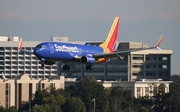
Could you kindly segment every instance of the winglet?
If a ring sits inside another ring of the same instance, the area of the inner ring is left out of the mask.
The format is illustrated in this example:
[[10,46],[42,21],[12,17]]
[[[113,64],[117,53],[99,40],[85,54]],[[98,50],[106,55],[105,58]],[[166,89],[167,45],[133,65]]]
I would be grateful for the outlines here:
[[162,40],[162,35],[161,35],[155,47],[155,48],[159,48],[160,45]]
[[18,50],[22,50],[22,38],[20,38]]

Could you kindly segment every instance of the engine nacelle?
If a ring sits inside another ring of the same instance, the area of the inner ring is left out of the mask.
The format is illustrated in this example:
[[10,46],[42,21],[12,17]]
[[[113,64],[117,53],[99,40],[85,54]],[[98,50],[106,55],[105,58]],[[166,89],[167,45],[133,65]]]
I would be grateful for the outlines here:
[[82,56],[80,60],[83,64],[88,63],[88,64],[92,64],[95,63],[95,58],[94,58],[91,56]]
[[55,64],[55,61],[45,60],[44,63],[46,65],[51,65]]

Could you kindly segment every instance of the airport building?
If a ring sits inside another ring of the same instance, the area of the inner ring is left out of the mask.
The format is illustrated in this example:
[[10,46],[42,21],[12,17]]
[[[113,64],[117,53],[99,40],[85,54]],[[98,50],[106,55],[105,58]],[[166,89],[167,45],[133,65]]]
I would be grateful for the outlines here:
[[[171,60],[172,50],[146,50],[133,52],[122,54],[118,57],[112,58],[110,62],[97,64],[93,64],[93,70],[86,70],[85,65],[81,64],[74,64],[68,63],[72,69],[70,71],[66,72],[61,69],[64,64],[60,63],[52,65],[54,66],[46,65],[45,67],[41,67],[41,65],[37,59],[34,55],[28,55],[23,53],[19,53],[18,51],[19,37],[12,37],[0,36],[0,73],[4,72],[6,78],[12,78],[17,76],[17,74],[24,73],[28,74],[32,78],[45,78],[51,76],[55,76],[57,75],[64,76],[67,78],[76,78],[78,79],[90,76],[94,76],[97,80],[108,81],[122,80],[123,81],[133,81],[141,79],[161,79],[166,81],[170,80],[171,68]],[[149,46],[140,42],[117,42],[116,47],[117,45],[117,50],[124,50],[138,48],[146,48]],[[53,37],[50,41],[58,41],[71,43],[86,44],[97,45],[102,42],[69,42],[67,37]],[[41,43],[43,41],[23,41],[23,49],[29,50],[33,50],[37,44]],[[0,74],[0,78],[4,78]]]
[[14,78],[8,79],[9,78],[4,79],[0,79],[0,86],[1,90],[0,95],[0,106],[2,106],[6,108],[8,108],[12,106],[14,106],[18,109],[21,104],[30,101],[33,95],[36,91],[37,90],[42,90],[47,88],[54,87],[58,89],[59,88],[65,89],[64,88],[64,76],[54,76],[44,79],[40,79],[30,78],[30,76],[26,74],[19,74],[21,75],[17,75],[17,77],[13,79]]

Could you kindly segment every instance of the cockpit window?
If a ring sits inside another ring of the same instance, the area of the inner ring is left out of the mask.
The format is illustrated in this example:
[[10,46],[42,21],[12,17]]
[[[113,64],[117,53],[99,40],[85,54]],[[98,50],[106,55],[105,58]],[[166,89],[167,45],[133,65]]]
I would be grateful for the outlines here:
[[45,49],[47,47],[45,46],[40,47]]
[[45,49],[47,47],[45,46],[40,45],[35,48],[41,48]]
[[37,46],[37,48],[41,48],[43,46],[38,45],[40,46]]

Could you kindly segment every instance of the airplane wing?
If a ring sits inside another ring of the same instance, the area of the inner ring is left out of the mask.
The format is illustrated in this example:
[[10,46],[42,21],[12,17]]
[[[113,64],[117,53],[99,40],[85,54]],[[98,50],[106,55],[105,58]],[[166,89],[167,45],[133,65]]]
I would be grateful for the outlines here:
[[22,38],[20,38],[18,50],[21,52],[28,54],[35,54],[31,51],[30,51],[22,49]]
[[119,55],[131,52],[139,51],[152,49],[157,48],[160,50],[161,50],[159,47],[162,40],[162,35],[161,35],[156,45],[157,46],[155,46],[148,48],[143,48],[129,49],[125,50],[115,51],[111,53],[94,54],[95,55],[93,55],[95,59],[102,58],[118,57],[122,57]]

